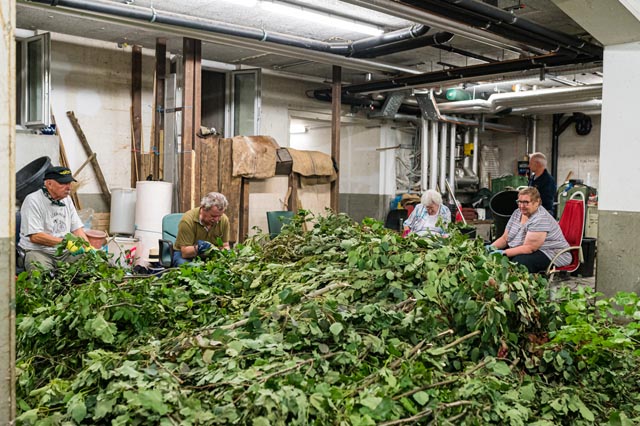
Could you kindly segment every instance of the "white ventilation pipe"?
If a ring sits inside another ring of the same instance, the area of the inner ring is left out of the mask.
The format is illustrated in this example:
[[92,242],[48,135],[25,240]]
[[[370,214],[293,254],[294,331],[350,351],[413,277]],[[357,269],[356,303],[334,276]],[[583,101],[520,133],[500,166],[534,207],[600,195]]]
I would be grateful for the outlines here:
[[602,97],[602,85],[592,85],[588,86],[556,88],[493,94],[486,100],[479,99],[466,101],[444,102],[438,104],[438,108],[441,113],[453,112],[458,113],[496,113],[508,108],[521,108],[542,105],[552,106],[553,104],[562,105],[571,102],[583,102],[596,100]]
[[429,189],[428,175],[429,145],[429,121],[425,119],[421,119],[421,130],[420,134],[421,142],[421,193]]
[[537,116],[533,114],[532,119],[532,146],[531,144],[532,149],[531,153],[537,152]]
[[436,189],[438,182],[438,150],[439,128],[439,122],[435,121],[431,121],[431,145],[430,164],[430,168],[429,189]]
[[473,153],[472,170],[473,172],[477,177],[478,173],[478,161],[479,139],[479,130],[478,128],[474,128],[473,141]]
[[[455,185],[455,174],[456,138],[456,134],[457,126],[454,122],[452,125],[451,123],[450,135],[449,158],[449,172],[448,176],[450,188],[454,191]],[[449,194],[453,197],[456,194]]]
[[445,183],[446,179],[446,171],[447,165],[446,163],[448,135],[448,123],[441,123],[440,148],[439,171],[439,186],[440,192],[444,194],[447,192]]

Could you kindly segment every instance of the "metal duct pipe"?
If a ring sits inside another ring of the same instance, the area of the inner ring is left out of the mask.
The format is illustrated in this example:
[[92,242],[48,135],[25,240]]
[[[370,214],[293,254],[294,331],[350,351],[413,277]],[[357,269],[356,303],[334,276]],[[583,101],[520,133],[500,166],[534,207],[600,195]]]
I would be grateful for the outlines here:
[[429,189],[428,163],[429,157],[429,121],[425,119],[421,119],[421,134],[420,132],[421,139],[421,193]]
[[413,39],[400,42],[375,46],[358,52],[354,52],[351,56],[359,58],[372,58],[385,55],[414,49],[423,47],[440,45],[448,42],[453,38],[454,34],[447,32],[439,32],[432,35],[426,35]]
[[559,104],[565,104],[571,101],[576,102],[593,100],[598,97],[602,97],[602,85],[592,85],[588,86],[567,87],[503,93],[493,94],[486,100],[477,99],[475,100],[440,103],[438,107],[441,112],[472,113],[495,113],[507,108],[511,108],[533,106],[542,104],[549,105],[554,103]]
[[479,128],[476,128],[472,131],[474,131],[473,138],[473,151],[472,170],[473,172],[477,177],[478,173],[478,160],[479,138]]
[[537,117],[538,116],[534,115],[530,118],[532,118],[532,144],[531,146],[532,148],[531,152],[537,152]]
[[[449,187],[453,190],[455,187],[455,165],[456,137],[457,127],[455,123],[452,123],[451,126],[450,142],[449,151],[449,173],[448,177],[449,181]],[[449,194],[453,197],[456,194]]]
[[588,57],[573,58],[554,54],[492,63],[488,63],[456,68],[447,70],[430,72],[419,75],[403,76],[375,82],[356,84],[343,87],[343,91],[347,93],[360,93],[407,89],[413,87],[418,87],[440,82],[478,77],[484,77],[494,75],[501,75],[511,72],[566,65],[573,65],[579,63],[593,62],[596,58]]
[[439,123],[436,121],[431,121],[431,143],[430,166],[430,172],[429,189],[436,189],[438,182],[438,149],[439,127]]
[[265,31],[258,29],[198,18],[191,16],[160,11],[131,5],[93,0],[89,2],[81,0],[31,0],[21,3],[35,7],[44,7],[49,10],[58,10],[64,13],[86,17],[88,12],[91,18],[105,22],[122,24],[140,28],[154,29],[181,36],[196,38],[206,41],[257,50],[256,41],[261,42],[259,50],[270,53],[322,63],[344,66],[353,69],[369,72],[375,71],[396,72],[408,74],[422,74],[416,69],[362,59],[341,57],[349,50],[348,43],[333,44],[320,41]]
[[446,179],[446,171],[447,167],[446,160],[447,153],[448,131],[448,123],[442,123],[441,127],[440,142],[440,151],[439,168],[439,187],[442,194],[446,193],[446,187],[445,183]]
[[584,112],[588,112],[591,114],[597,114],[601,113],[602,105],[602,100],[598,99],[594,100],[581,102],[572,102],[560,104],[542,105],[538,105],[514,108],[511,111],[512,114],[540,114],[563,113]]
[[440,16],[393,0],[341,0],[347,3],[353,4],[367,9],[372,10],[408,20],[450,31],[459,36],[500,49],[504,49],[512,52],[521,54],[526,53],[534,53],[538,54],[547,53],[543,50],[532,47],[525,43],[513,41],[503,37],[495,35],[469,25]]
[[451,5],[487,17],[499,25],[492,25],[487,29],[490,31],[495,28],[504,28],[507,26],[522,30],[530,35],[535,35],[547,38],[560,45],[595,56],[602,55],[603,49],[600,47],[564,33],[559,32],[547,29],[529,20],[516,16],[512,13],[490,5],[485,3],[472,0],[441,0]]
[[430,27],[425,25],[418,24],[411,27],[394,31],[377,36],[375,36],[352,42],[349,46],[350,47],[349,52],[345,52],[350,56],[355,56],[355,54],[380,46],[392,44],[417,38],[423,36],[430,30]]
[[459,0],[403,0],[403,2],[413,6],[475,27],[484,29],[485,31],[541,48],[549,52],[554,52],[571,55],[582,54],[602,56],[602,48],[587,44],[583,41],[565,34],[552,31],[507,12],[498,9],[502,15],[492,14],[490,8],[473,7],[480,2],[473,1],[473,6],[464,7]]

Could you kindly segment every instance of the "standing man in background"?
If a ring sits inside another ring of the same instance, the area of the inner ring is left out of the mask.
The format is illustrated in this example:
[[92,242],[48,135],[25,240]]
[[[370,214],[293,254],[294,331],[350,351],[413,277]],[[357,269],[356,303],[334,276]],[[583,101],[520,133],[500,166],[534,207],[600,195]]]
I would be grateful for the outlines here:
[[555,197],[557,188],[555,180],[548,172],[546,168],[547,164],[546,156],[539,152],[530,154],[529,159],[529,166],[530,172],[528,186],[537,188],[540,194],[542,205],[554,218],[555,216]]

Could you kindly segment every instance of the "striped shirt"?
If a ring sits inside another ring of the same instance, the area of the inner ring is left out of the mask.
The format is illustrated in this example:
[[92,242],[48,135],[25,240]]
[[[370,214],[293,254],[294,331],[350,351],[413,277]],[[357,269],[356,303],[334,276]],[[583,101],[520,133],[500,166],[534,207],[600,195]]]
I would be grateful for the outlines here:
[[408,219],[404,222],[404,226],[408,227],[412,233],[416,233],[422,236],[432,232],[443,233],[444,231],[441,226],[436,226],[438,223],[438,219],[441,218],[442,225],[445,225],[451,222],[451,213],[448,207],[441,203],[438,213],[432,216],[428,214],[426,207],[421,203],[416,205]]
[[[520,222],[522,215],[520,209],[516,209],[512,215],[506,227],[507,235],[507,241],[510,248],[523,245],[526,237],[527,232],[545,232],[547,234],[543,243],[539,250],[551,259],[555,256],[557,252],[569,246],[557,222],[548,212],[544,207],[540,206],[523,225]],[[569,252],[561,254],[556,263],[557,266],[563,266],[568,265],[573,258]]]

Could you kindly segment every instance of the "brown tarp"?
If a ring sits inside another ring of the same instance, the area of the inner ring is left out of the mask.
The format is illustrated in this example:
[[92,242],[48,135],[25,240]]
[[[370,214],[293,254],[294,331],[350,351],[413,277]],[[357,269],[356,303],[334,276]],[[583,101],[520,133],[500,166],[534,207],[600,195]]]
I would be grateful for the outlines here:
[[265,179],[275,176],[277,156],[276,152],[279,147],[275,139],[269,136],[236,136],[232,138],[233,144],[232,148],[233,168],[233,177],[241,176],[246,178]]
[[293,162],[292,171],[301,175],[301,182],[302,186],[309,185],[328,183],[333,181],[338,177],[333,166],[333,162],[330,155],[317,151],[302,151],[291,148],[287,148],[292,158]]

